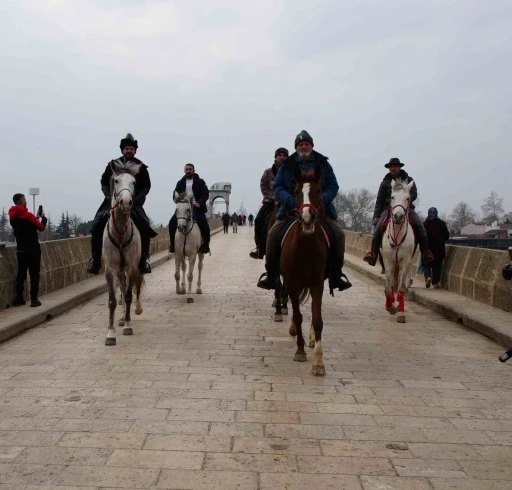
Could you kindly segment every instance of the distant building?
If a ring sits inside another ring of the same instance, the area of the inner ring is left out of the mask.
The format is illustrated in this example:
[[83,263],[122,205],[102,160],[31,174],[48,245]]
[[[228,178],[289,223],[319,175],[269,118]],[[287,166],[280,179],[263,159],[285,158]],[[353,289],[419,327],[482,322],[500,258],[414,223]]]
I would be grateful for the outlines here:
[[470,223],[461,228],[459,235],[464,236],[482,236],[491,231],[500,229],[497,222],[493,222],[490,226],[484,223]]

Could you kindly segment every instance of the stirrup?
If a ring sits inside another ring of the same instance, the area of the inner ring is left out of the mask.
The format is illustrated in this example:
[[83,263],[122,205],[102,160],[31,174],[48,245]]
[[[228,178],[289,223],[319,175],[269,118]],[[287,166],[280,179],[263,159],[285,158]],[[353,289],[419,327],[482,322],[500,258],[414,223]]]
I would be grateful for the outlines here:
[[175,248],[174,244],[171,243],[169,246],[169,253],[175,253]]
[[206,254],[211,253],[209,246],[209,244],[202,244],[201,249],[200,247],[200,252]]
[[250,252],[249,256],[254,259],[260,259],[259,249],[257,247]]
[[269,276],[266,272],[261,275],[257,284],[257,287],[268,290],[272,290],[275,289],[275,280],[273,283]]
[[142,274],[148,274],[152,272],[151,266],[149,260],[150,259],[145,259],[143,262],[139,263],[139,272]]

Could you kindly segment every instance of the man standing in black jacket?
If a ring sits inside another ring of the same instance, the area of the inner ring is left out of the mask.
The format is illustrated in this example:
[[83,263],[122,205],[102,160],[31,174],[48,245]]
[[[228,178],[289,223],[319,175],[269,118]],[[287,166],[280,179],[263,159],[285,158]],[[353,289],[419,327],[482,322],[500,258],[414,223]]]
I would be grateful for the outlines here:
[[[14,206],[9,209],[9,216],[10,222],[17,244],[17,251],[18,271],[16,279],[16,296],[12,306],[18,306],[25,305],[24,294],[24,284],[28,269],[30,276],[30,287],[31,307],[42,306],[38,298],[40,273],[41,253],[38,237],[38,231],[44,231],[47,221],[43,212],[39,213],[37,217],[28,211],[26,197],[22,194],[15,194],[13,197]],[[42,218],[40,222],[38,218]]]
[[[384,165],[389,171],[384,178],[379,188],[373,217],[375,228],[372,241],[372,249],[365,256],[363,260],[374,267],[378,259],[378,254],[382,239],[382,225],[388,216],[391,199],[392,187],[392,180],[399,179],[410,183],[413,179],[401,168],[405,165],[397,158],[391,158],[389,162]],[[410,192],[409,215],[409,221],[413,228],[419,245],[422,256],[423,264],[429,264],[433,262],[434,258],[428,247],[428,241],[426,231],[420,218],[415,211],[415,207],[413,203],[417,197],[417,188],[415,182]]]
[[[206,204],[209,198],[209,190],[204,180],[199,177],[195,172],[194,164],[188,163],[185,166],[185,176],[177,182],[173,197],[175,191],[179,194],[188,194],[193,196],[194,215],[194,219],[199,227],[202,237],[202,242],[201,253],[210,253],[209,242],[210,244],[210,230],[208,221],[206,216],[207,208]],[[169,221],[169,229],[170,243],[169,252],[174,253],[175,251],[174,244],[177,227],[177,219],[175,213]]]
[[147,166],[134,156],[138,147],[137,142],[129,132],[120,142],[120,146],[123,156],[109,163],[101,177],[101,189],[105,197],[95,216],[91,230],[91,239],[92,257],[89,263],[87,271],[92,274],[98,274],[101,267],[102,246],[104,229],[109,218],[109,212],[112,206],[111,185],[112,170],[111,163],[116,162],[117,166],[124,167],[128,162],[139,166],[138,172],[135,176],[135,189],[133,199],[133,205],[131,217],[140,233],[142,254],[139,264],[139,269],[142,274],[152,273],[149,260],[150,254],[150,239],[158,235],[151,227],[143,206],[151,187],[151,183]]

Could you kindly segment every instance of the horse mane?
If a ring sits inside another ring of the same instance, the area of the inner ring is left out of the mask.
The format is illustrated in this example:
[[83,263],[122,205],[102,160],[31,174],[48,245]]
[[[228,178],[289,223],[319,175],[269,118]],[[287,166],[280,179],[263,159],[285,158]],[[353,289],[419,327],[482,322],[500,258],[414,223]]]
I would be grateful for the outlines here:
[[395,182],[393,189],[393,191],[400,191],[404,190],[409,183],[407,180],[396,179]]
[[314,182],[318,182],[318,179],[315,177],[314,170],[310,170],[306,172],[302,172],[301,177],[303,182],[311,183]]
[[114,165],[119,172],[120,173],[128,173],[135,177],[139,172],[141,168],[141,164],[131,160],[125,163],[120,159],[116,159],[118,160],[113,160]]
[[189,204],[190,195],[186,193],[180,193],[178,198],[176,202],[176,204],[180,203],[184,203]]

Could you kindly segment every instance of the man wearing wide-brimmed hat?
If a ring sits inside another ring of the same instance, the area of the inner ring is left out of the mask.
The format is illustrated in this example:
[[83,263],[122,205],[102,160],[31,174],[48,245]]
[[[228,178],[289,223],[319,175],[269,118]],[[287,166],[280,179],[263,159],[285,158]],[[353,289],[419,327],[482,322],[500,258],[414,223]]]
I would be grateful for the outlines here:
[[[378,254],[382,239],[382,226],[385,220],[388,216],[392,190],[392,180],[398,179],[409,182],[413,180],[402,168],[405,165],[397,158],[391,158],[388,163],[384,165],[389,171],[385,176],[379,188],[373,218],[374,219],[375,229],[372,241],[372,250],[365,255],[363,260],[374,267],[378,259]],[[416,182],[411,189],[410,194],[409,221],[413,228],[421,251],[423,264],[430,264],[434,261],[434,257],[428,247],[428,240],[426,232],[421,219],[415,211],[415,207],[413,203],[417,197],[417,191]]]

